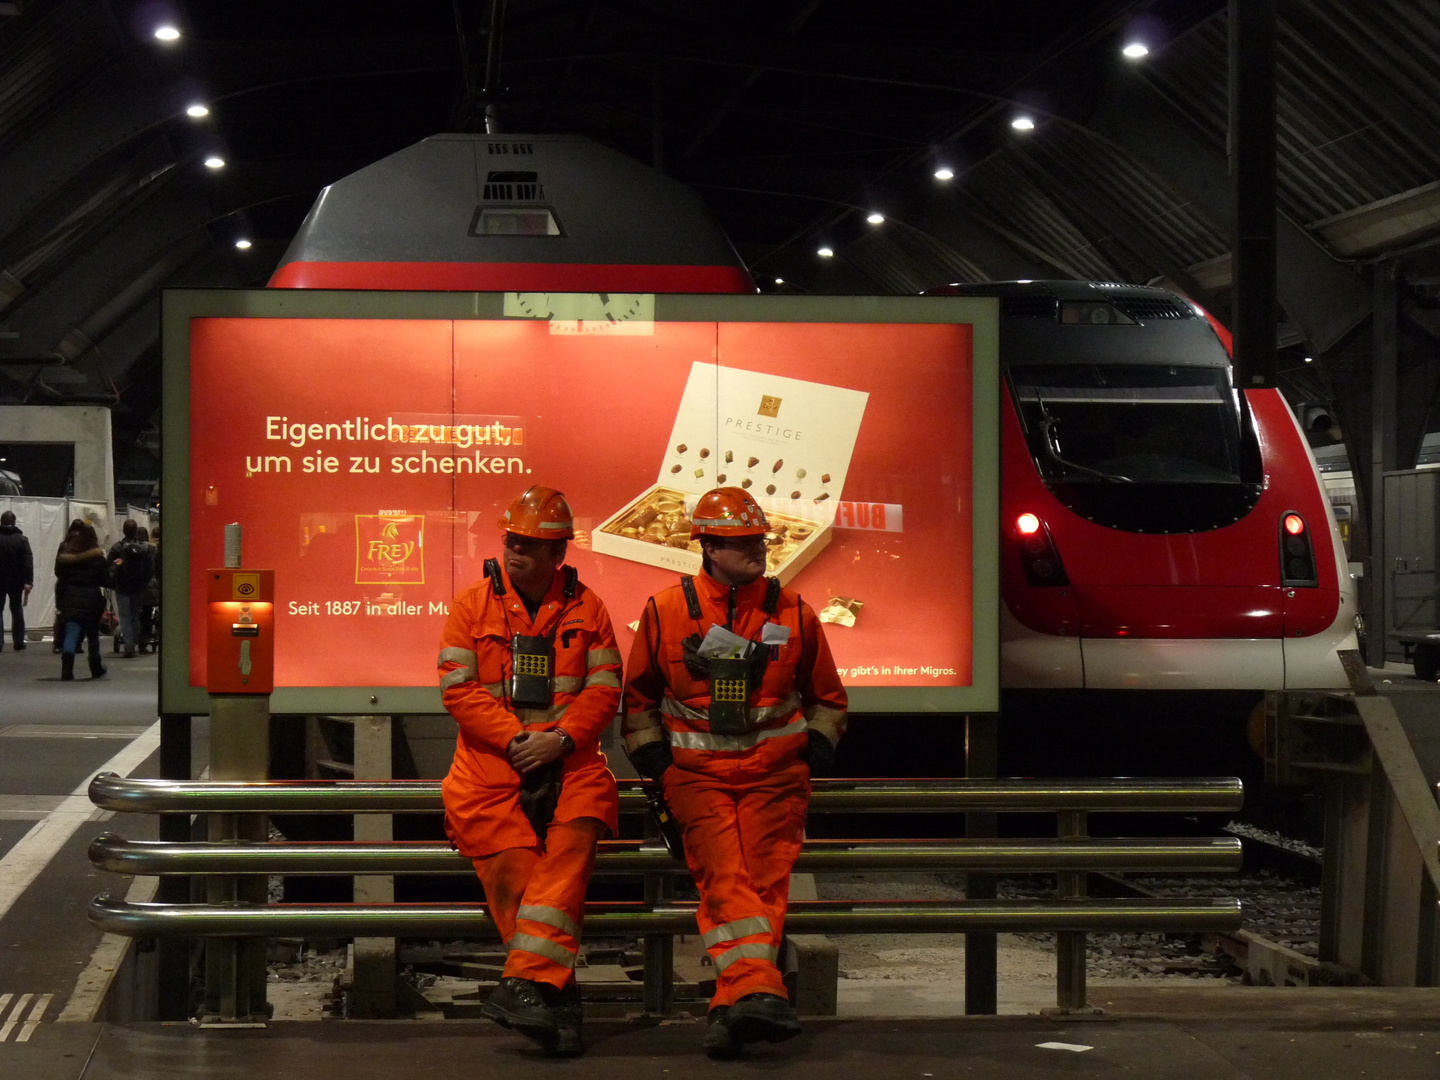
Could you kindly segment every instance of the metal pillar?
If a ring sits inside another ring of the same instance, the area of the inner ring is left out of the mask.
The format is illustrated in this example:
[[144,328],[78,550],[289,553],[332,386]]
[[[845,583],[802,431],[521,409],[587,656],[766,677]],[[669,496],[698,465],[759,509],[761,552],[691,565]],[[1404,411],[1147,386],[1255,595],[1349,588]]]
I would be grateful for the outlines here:
[[1386,261],[1374,266],[1372,283],[1373,329],[1371,399],[1371,447],[1369,477],[1369,563],[1367,574],[1369,602],[1368,607],[1367,663],[1378,668],[1384,666],[1388,632],[1391,626],[1389,576],[1393,564],[1386,557],[1385,528],[1386,515],[1384,474],[1397,468],[1398,365],[1396,272],[1394,262]]
[[[971,932],[966,935],[965,958],[965,1014],[995,1015],[998,1011],[997,960],[997,934],[988,932]],[[995,777],[998,769],[998,716],[993,713],[966,716],[966,776],[971,779]],[[990,900],[996,897],[996,874],[971,872],[966,875],[966,897],[970,900]],[[966,814],[966,836],[970,838],[996,837],[998,816],[993,812],[971,812]]]
[[[1060,1010],[1069,1011],[1083,1010],[1087,1007],[1086,972],[1086,934],[1082,931],[1063,931],[1057,934],[1057,1005]],[[1057,898],[1061,900],[1082,898],[1088,895],[1087,875],[1083,872],[1062,872],[1057,874]],[[1062,839],[1087,836],[1087,814],[1077,811],[1065,811],[1058,814],[1057,836]]]
[[[263,780],[268,778],[269,750],[270,695],[211,695],[210,774],[213,781]],[[263,939],[220,938],[205,942],[205,998],[202,1012],[222,1022],[240,1022],[267,1019],[265,945]],[[240,903],[264,905],[267,901],[268,877],[260,875],[215,876],[206,880],[206,901],[210,904]],[[209,839],[264,841],[268,839],[268,817],[262,814],[210,814],[206,831]]]
[[1229,0],[1229,149],[1235,211],[1232,257],[1234,354],[1237,387],[1245,389],[1273,388],[1277,385],[1276,329],[1276,95],[1275,91],[1276,25],[1276,0]]
[[[394,938],[376,937],[356,937],[353,946],[353,984],[350,1013],[353,1018],[394,1018],[397,1009],[396,966],[396,942]],[[354,718],[354,775],[356,780],[393,780],[392,740],[393,720],[387,716],[364,716]],[[367,875],[354,878],[354,899],[356,903],[393,903],[395,899],[394,876]],[[354,820],[354,840],[358,842],[388,842],[393,840],[393,816],[388,814],[356,814]]]

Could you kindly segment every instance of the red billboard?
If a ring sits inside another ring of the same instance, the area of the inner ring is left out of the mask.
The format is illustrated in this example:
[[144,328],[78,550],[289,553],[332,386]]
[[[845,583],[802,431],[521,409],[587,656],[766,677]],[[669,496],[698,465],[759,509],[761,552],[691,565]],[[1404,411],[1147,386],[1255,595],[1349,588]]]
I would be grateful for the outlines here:
[[688,512],[698,494],[720,483],[746,487],[772,518],[771,569],[821,613],[843,679],[852,687],[972,688],[977,680],[975,634],[976,437],[974,328],[967,322],[684,320],[593,328],[530,318],[215,317],[188,319],[188,688],[205,687],[203,573],[222,564],[224,525],[244,526],[244,564],[275,570],[275,687],[433,688],[437,640],[452,597],[476,580],[501,547],[500,514],[532,482],[560,488],[575,510],[577,534],[566,558],[606,603],[625,652],[646,598],[699,567],[698,546],[688,540]]

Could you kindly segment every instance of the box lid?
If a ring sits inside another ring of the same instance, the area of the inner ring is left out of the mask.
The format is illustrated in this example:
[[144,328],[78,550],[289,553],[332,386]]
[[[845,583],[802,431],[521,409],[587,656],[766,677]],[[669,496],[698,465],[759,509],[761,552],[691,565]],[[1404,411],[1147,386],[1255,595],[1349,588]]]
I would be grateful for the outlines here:
[[831,517],[824,504],[839,501],[868,398],[867,392],[697,361],[692,366],[656,482],[685,492],[689,506],[706,491],[723,484],[747,488],[765,510],[776,510],[811,520]]

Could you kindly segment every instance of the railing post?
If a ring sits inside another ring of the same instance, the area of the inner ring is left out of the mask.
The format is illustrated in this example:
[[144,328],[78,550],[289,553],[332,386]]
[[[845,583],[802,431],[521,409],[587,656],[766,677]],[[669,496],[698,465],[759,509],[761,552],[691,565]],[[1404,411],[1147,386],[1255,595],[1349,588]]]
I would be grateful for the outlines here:
[[[1057,1007],[1063,1011],[1078,1011],[1086,1008],[1086,934],[1082,931],[1062,931],[1057,934]],[[1088,879],[1084,872],[1065,871],[1057,874],[1057,899],[1081,899],[1088,895]],[[1087,814],[1082,811],[1062,811],[1057,814],[1058,822],[1057,835],[1060,839],[1081,838],[1087,836]]]
[[[643,1009],[646,1014],[654,1016],[668,1016],[673,1011],[674,937],[669,934],[645,934],[642,941],[643,961]],[[644,875],[645,900],[651,904],[673,899],[673,884],[672,871],[648,872]],[[647,819],[647,832],[651,831],[651,822]]]

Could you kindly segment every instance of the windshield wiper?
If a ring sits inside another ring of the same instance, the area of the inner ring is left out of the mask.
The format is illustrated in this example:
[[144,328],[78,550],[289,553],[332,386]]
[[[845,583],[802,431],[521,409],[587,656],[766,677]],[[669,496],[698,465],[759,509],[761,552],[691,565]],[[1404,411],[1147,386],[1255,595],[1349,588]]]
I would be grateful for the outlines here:
[[1133,479],[1123,475],[1109,473],[1070,461],[1061,456],[1056,448],[1055,429],[1059,422],[1049,413],[1043,397],[1036,388],[1036,399],[1042,418],[1040,425],[1044,447],[1047,455],[1052,461],[1066,468],[1090,475],[1106,482],[1117,483],[1135,483]]

